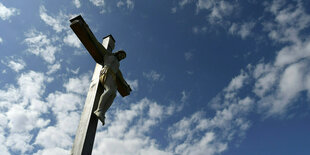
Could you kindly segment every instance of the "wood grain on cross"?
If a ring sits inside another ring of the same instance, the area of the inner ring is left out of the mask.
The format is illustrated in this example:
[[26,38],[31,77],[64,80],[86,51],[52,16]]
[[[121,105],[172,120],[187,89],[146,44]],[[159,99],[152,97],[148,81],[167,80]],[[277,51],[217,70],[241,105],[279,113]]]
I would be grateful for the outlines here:
[[[109,42],[112,41],[113,45],[115,41],[111,34],[103,39],[103,44],[99,43],[94,35],[91,31],[86,23],[80,15],[70,20],[71,24],[70,25],[71,28],[78,37],[87,50],[96,62],[96,66],[93,75],[89,90],[87,96],[79,125],[76,134],[75,139],[71,153],[71,155],[90,155],[92,151],[98,120],[96,116],[93,113],[97,107],[100,96],[103,92],[103,88],[100,84],[99,79],[100,71],[103,67],[99,64],[103,64],[104,56],[107,52],[112,52],[112,50],[109,46]],[[128,92],[127,86],[120,78],[116,76],[116,80],[118,91],[123,97],[129,95],[130,91]]]

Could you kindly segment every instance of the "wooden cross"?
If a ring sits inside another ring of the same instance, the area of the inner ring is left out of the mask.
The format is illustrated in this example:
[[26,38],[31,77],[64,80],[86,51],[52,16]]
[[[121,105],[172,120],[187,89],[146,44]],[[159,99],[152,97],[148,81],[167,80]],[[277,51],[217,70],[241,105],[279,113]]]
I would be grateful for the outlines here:
[[[103,64],[103,59],[104,55],[108,52],[112,52],[114,47],[115,41],[111,34],[103,38],[103,44],[99,43],[82,17],[80,16],[75,17],[70,20],[71,23],[70,26],[90,54],[97,63],[95,68],[90,86],[85,103],[78,129],[76,134],[75,139],[71,153],[71,155],[90,155],[92,151],[98,120],[96,116],[92,113],[96,110],[100,96],[104,92],[103,88],[100,84],[99,79],[100,71],[103,67],[99,64]],[[128,89],[128,85],[124,84],[127,81],[121,81],[120,77],[116,76],[116,81],[119,93],[124,97],[130,94],[130,90]]]

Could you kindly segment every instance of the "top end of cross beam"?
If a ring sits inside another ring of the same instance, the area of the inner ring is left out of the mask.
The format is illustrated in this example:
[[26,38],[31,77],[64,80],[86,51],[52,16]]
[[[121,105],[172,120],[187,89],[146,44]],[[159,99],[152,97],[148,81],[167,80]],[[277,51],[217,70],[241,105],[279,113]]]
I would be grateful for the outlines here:
[[71,19],[70,20],[71,23],[76,20],[79,20],[86,24],[86,23],[82,17],[83,16],[79,15]]
[[108,35],[102,38],[104,39],[109,37],[115,42],[116,42],[114,38],[111,34]]
[[103,38],[102,45],[106,48],[108,52],[112,53],[112,52],[115,47],[115,40],[111,34]]
[[84,20],[81,15],[78,16],[71,19],[70,20],[71,24],[70,25],[71,28],[77,36],[87,50],[93,58],[97,63],[102,64],[103,62],[103,58],[105,54],[107,51],[103,46],[102,44],[98,42],[96,38],[89,28],[85,21]]

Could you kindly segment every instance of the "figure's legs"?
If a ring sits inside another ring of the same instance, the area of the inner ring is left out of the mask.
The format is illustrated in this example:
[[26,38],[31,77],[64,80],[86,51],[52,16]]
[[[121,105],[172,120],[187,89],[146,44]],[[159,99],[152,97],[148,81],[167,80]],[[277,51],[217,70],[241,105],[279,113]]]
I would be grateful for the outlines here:
[[108,75],[106,80],[104,86],[105,89],[103,93],[100,97],[97,110],[94,112],[97,117],[99,118],[103,125],[104,125],[105,121],[105,114],[106,112],[112,104],[116,95],[117,87],[115,82],[111,75]]

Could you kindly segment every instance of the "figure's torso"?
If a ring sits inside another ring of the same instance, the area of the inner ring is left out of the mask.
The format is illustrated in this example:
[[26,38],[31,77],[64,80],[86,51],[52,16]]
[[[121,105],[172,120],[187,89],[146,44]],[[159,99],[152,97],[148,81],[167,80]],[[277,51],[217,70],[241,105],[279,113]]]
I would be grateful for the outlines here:
[[114,55],[109,53],[109,54],[107,53],[104,57],[104,66],[108,66],[115,74],[119,69],[119,65],[120,65],[118,60],[117,59]]

